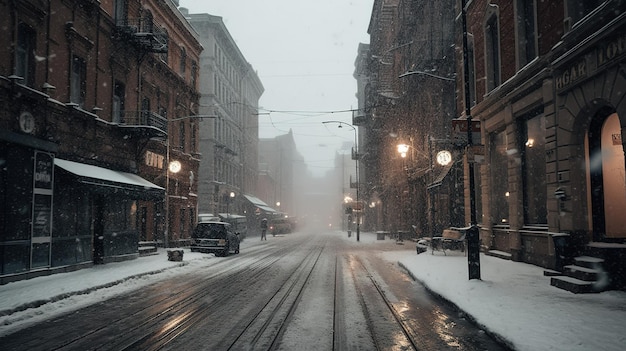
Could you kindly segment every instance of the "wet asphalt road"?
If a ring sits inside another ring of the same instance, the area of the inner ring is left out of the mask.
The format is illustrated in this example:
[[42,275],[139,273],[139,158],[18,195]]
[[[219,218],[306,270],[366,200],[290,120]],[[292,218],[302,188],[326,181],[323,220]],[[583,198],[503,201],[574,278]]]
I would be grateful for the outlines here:
[[[268,238],[268,241],[230,257],[209,259],[205,266],[135,291],[44,322],[0,339],[1,350],[295,350],[502,350],[506,349],[452,307],[431,296],[421,284],[412,280],[396,263],[380,258],[381,251],[414,250],[414,244],[398,245],[390,240],[366,243],[359,243],[336,232],[328,233],[310,231]],[[245,240],[259,240],[253,236]]]

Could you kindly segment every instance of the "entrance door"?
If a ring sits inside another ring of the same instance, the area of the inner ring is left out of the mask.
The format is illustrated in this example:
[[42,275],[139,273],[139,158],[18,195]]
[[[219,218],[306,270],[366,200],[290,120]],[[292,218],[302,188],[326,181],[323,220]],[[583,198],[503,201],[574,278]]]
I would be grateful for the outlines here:
[[602,121],[590,127],[589,140],[589,158],[593,225],[594,241],[599,241],[626,238],[626,196],[626,170],[619,117],[616,113],[612,113]]

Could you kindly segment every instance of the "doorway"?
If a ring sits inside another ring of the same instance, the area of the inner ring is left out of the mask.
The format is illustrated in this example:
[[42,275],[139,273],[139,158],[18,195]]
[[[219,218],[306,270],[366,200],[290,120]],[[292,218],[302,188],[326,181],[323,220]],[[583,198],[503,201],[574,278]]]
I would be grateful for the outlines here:
[[591,213],[593,236],[593,241],[620,241],[626,238],[626,193],[626,170],[620,122],[617,113],[599,111],[590,125],[588,136],[588,151],[587,155],[589,174],[589,183],[591,206]]

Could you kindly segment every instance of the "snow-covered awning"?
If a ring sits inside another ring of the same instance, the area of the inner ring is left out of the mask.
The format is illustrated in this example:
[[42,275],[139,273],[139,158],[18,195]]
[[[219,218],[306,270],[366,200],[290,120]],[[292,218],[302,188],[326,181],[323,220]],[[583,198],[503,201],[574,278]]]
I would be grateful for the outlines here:
[[437,176],[433,181],[432,183],[427,186],[427,189],[431,189],[440,186],[443,182],[443,181],[450,171],[454,163],[451,161],[448,165],[444,166],[440,173]]
[[77,177],[79,182],[84,184],[107,187],[125,191],[140,192],[150,196],[164,196],[164,188],[158,186],[135,174],[118,171],[96,166],[55,158],[54,165],[68,172]]
[[250,195],[244,195],[244,196],[248,201],[261,210],[267,213],[278,213],[278,211],[270,207],[265,202],[254,196]]

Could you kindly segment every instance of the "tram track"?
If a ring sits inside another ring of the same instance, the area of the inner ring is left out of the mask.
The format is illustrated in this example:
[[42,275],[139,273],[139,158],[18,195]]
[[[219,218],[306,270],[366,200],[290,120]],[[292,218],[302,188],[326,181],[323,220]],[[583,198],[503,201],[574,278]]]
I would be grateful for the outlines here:
[[[385,291],[374,277],[372,273],[359,256],[349,256],[347,259],[353,262],[352,266],[359,266],[360,270],[352,270],[352,276],[360,304],[363,310],[364,315],[375,345],[377,350],[389,349],[390,346],[397,347],[403,350],[411,349],[419,351],[418,342],[415,337],[412,329],[404,320],[402,316],[395,308],[386,295]],[[388,344],[393,340],[393,345]],[[380,332],[384,329],[385,333]]]

